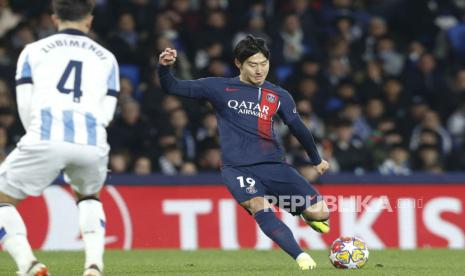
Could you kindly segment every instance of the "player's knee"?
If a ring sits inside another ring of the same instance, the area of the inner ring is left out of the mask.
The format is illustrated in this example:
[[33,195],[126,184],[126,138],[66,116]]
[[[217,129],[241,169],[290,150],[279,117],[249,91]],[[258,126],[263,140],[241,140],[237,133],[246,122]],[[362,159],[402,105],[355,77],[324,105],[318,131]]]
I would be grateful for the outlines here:
[[22,200],[14,198],[1,192],[0,193],[0,207],[3,206],[15,206]]
[[324,201],[319,201],[319,202],[313,205],[308,207],[302,214],[305,220],[310,221],[324,221],[329,219],[329,211]]
[[246,201],[239,204],[246,209],[251,215],[255,215],[256,213],[260,211],[271,207],[270,203],[263,197],[256,197]]
[[302,215],[306,221],[324,221],[329,219],[329,212],[325,210],[319,211],[312,211],[310,212],[306,210],[302,213]]

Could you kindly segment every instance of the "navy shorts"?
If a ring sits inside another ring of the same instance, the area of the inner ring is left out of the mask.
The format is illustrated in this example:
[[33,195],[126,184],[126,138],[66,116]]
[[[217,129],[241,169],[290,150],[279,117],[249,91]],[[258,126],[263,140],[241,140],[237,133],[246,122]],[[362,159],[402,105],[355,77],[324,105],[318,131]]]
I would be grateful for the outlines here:
[[294,215],[300,215],[307,207],[316,203],[322,199],[318,191],[301,175],[290,165],[283,163],[263,163],[245,166],[226,166],[222,168],[221,172],[223,180],[227,187],[238,203],[244,202],[256,197],[266,197],[272,203]]

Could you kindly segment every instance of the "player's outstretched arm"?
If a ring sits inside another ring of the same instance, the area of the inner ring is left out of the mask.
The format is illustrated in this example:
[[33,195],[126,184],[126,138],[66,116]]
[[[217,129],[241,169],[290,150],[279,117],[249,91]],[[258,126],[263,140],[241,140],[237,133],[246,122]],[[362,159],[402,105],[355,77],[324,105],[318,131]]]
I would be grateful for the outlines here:
[[319,154],[313,137],[311,133],[302,121],[301,119],[297,117],[293,120],[287,124],[291,132],[298,140],[304,148],[309,156],[317,171],[321,175],[325,173],[329,168],[329,163],[321,158]]
[[203,84],[201,80],[179,80],[174,77],[170,71],[170,67],[175,63],[177,56],[177,52],[175,49],[167,48],[160,54],[158,62],[157,71],[160,81],[161,86],[164,91],[171,94],[193,98],[207,98],[207,89]]
[[280,116],[289,128],[292,134],[297,138],[300,143],[304,148],[309,156],[318,173],[321,175],[325,173],[329,168],[329,163],[321,158],[318,152],[313,136],[309,130],[302,121],[296,109],[296,105],[291,96],[286,90],[282,98],[281,96],[280,107],[278,110]]

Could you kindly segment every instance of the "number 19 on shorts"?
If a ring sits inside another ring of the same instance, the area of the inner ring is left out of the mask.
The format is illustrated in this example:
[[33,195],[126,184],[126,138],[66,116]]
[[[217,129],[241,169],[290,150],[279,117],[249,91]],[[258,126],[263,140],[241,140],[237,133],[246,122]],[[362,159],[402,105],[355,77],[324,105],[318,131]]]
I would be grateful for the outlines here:
[[[244,177],[242,176],[240,176],[236,178],[239,182],[239,184],[241,188],[245,188],[246,187],[246,192],[250,194],[253,194],[257,192],[256,188],[254,187],[256,182],[255,181],[254,179],[250,177],[246,177],[244,182]],[[247,186],[246,186],[246,182],[249,185]]]

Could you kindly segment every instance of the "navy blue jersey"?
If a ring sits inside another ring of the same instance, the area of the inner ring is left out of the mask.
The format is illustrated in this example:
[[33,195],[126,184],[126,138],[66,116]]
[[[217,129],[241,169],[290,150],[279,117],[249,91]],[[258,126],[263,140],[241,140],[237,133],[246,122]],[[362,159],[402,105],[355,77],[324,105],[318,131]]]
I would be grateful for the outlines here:
[[242,82],[239,77],[231,78],[220,78],[216,77],[182,81],[175,79],[169,71],[169,67],[159,65],[158,70],[161,85],[164,91],[173,94],[193,98],[208,100],[213,106],[217,116],[222,154],[222,166],[238,166],[269,162],[284,162],[284,152],[278,143],[273,130],[273,116],[278,115],[288,125],[293,133],[308,152],[313,163],[318,165],[321,161],[312,136],[301,120],[296,110],[295,104],[290,94],[285,90],[267,81],[260,87]]

